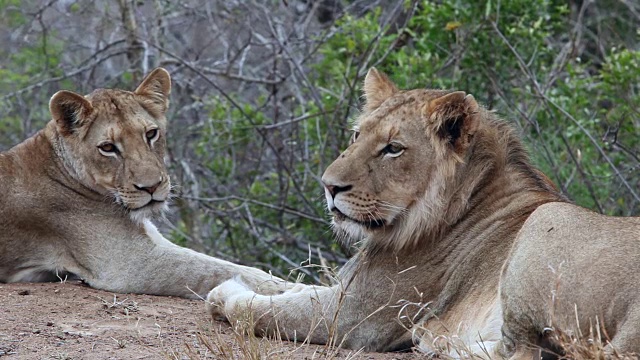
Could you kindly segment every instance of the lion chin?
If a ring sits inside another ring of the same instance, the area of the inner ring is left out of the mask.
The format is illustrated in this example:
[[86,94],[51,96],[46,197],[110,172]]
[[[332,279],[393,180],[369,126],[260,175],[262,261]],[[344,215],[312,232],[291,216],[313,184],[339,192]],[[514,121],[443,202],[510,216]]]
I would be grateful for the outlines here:
[[384,219],[368,219],[364,221],[357,220],[349,217],[336,208],[332,209],[332,220],[331,225],[335,238],[344,246],[348,248],[358,244],[364,240],[373,233],[380,232],[384,230],[388,230],[392,225]]
[[169,209],[167,201],[162,201],[152,200],[145,205],[141,207],[133,209],[129,208],[126,208],[130,217],[132,221],[139,224],[143,224],[145,220],[156,220],[164,217],[168,210]]

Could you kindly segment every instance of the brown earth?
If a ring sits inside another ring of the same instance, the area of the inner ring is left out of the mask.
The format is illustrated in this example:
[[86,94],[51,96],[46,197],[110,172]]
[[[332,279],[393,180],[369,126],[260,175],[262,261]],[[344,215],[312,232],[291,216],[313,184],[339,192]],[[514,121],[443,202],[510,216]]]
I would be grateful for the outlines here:
[[287,342],[244,337],[233,331],[229,325],[223,322],[211,321],[205,312],[203,301],[147,295],[119,294],[92,289],[77,281],[62,283],[40,283],[0,284],[0,358],[15,359],[216,359],[327,359],[416,359],[425,357],[411,353],[358,353],[342,350],[328,349],[323,346],[303,345]]

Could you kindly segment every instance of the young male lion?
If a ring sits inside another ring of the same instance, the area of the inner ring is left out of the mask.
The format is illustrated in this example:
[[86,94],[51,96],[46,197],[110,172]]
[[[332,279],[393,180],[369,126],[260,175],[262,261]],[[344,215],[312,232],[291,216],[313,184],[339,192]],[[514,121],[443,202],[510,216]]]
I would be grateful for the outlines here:
[[279,335],[288,339],[307,339],[314,343],[333,343],[347,348],[374,351],[389,351],[412,347],[412,328],[426,351],[439,350],[438,335],[448,335],[451,340],[467,344],[472,352],[481,355],[488,353],[501,337],[502,315],[498,297],[499,275],[517,233],[529,215],[541,204],[566,200],[543,175],[533,167],[518,137],[508,125],[478,105],[474,98],[461,92],[420,89],[401,91],[381,73],[372,68],[366,76],[364,86],[365,106],[357,121],[351,144],[326,170],[322,178],[328,207],[332,213],[334,229],[339,238],[361,243],[359,251],[340,272],[336,284],[330,287],[305,287],[274,296],[257,295],[237,278],[220,285],[209,294],[210,312],[223,314],[233,322],[247,318],[253,319],[256,332]]
[[50,100],[51,120],[44,129],[0,156],[0,282],[34,282],[61,279],[70,274],[80,278],[93,287],[110,291],[170,295],[193,298],[204,295],[216,285],[236,275],[242,275],[255,290],[273,294],[282,282],[259,270],[216,259],[173,244],[162,236],[150,220],[166,209],[170,190],[169,177],[164,165],[167,110],[171,85],[169,73],[160,67],[151,72],[134,92],[111,89],[99,89],[86,96],[67,91],[59,91]]

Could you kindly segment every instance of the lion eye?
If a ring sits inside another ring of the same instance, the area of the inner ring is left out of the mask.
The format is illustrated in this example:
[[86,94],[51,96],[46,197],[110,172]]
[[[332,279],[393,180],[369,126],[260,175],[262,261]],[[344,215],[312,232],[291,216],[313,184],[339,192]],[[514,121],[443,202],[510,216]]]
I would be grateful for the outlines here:
[[106,144],[100,145],[99,147],[102,151],[107,152],[115,152],[116,150],[115,146],[112,144],[108,143]]
[[104,143],[98,146],[98,147],[101,152],[106,153],[115,153],[118,151],[116,146],[114,144],[110,143]]
[[384,155],[389,155],[393,157],[396,157],[400,155],[404,152],[405,148],[402,146],[396,143],[390,143],[382,149],[381,153]]
[[351,143],[354,143],[357,139],[359,136],[360,132],[358,131],[354,131],[351,138]]
[[150,129],[152,130],[148,130],[145,134],[145,136],[148,141],[152,141],[156,139],[158,135],[158,129]]

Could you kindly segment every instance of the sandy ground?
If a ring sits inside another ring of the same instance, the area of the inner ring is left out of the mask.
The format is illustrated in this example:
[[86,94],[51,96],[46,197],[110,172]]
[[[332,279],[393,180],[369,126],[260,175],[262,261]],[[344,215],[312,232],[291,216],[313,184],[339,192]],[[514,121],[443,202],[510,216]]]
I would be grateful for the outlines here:
[[346,359],[424,359],[426,357],[410,353],[391,354],[359,353],[344,351],[328,351],[324,346],[302,346],[291,343],[258,339],[249,340],[234,333],[227,323],[209,320],[202,301],[144,295],[118,294],[92,289],[78,282],[44,283],[0,284],[0,358],[13,359],[239,359],[251,358],[278,359],[323,359],[327,358]]

